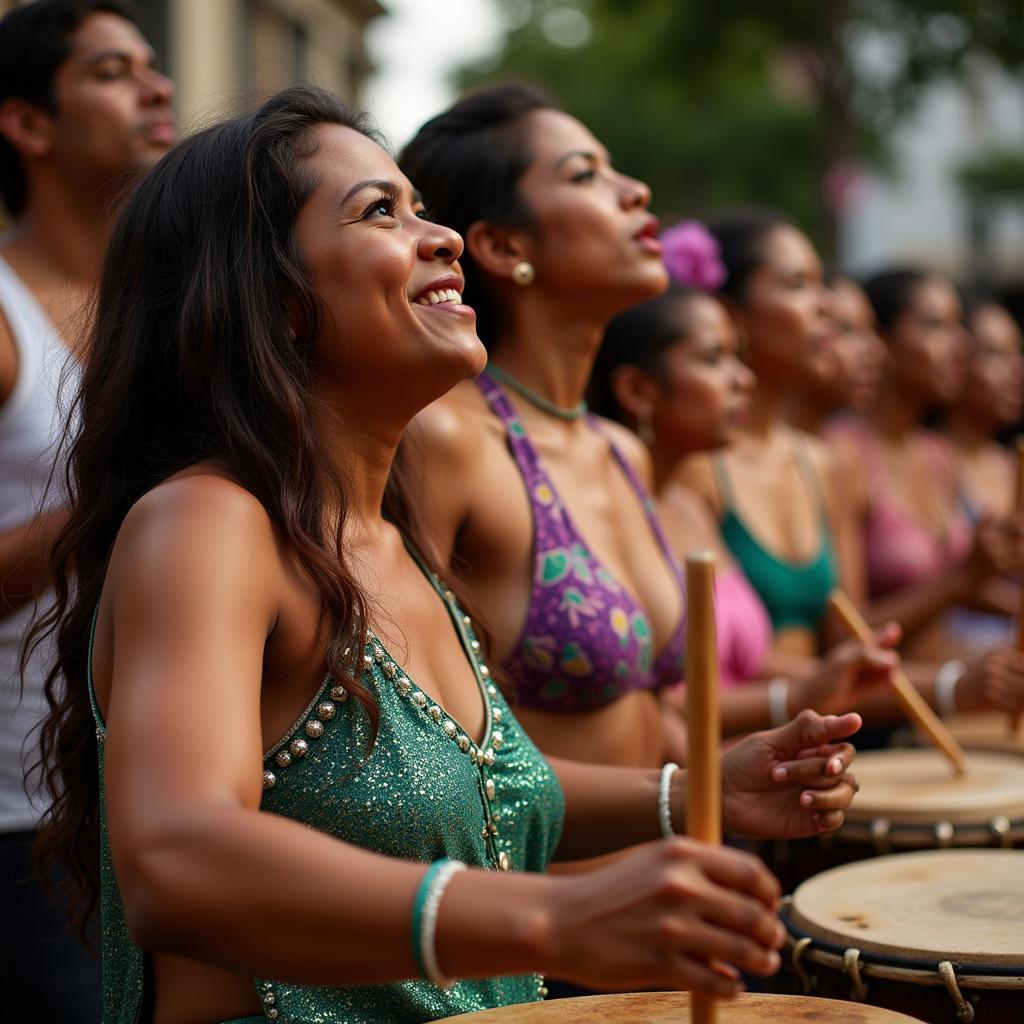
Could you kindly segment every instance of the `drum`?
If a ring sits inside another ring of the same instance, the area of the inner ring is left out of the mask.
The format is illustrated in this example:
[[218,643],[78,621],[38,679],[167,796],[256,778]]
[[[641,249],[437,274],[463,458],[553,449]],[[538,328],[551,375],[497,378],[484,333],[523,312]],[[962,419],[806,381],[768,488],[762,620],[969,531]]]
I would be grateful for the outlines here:
[[970,756],[968,773],[955,777],[946,759],[932,748],[915,749],[870,751],[858,756],[852,769],[861,787],[836,838],[841,842],[870,845],[879,855],[902,849],[960,846],[1011,845],[1024,839],[1024,756],[975,750]]
[[782,915],[787,931],[787,956],[796,989],[821,995],[851,999],[911,1014],[930,1024],[1020,1024],[1024,1019],[1024,850],[945,850],[905,853],[839,866],[806,881],[786,902]]
[[1024,725],[1011,731],[1009,714],[1000,712],[986,712],[977,714],[958,716],[945,720],[952,733],[965,748],[1013,752],[1024,755]]
[[932,748],[873,750],[858,755],[852,769],[861,787],[839,830],[817,838],[793,842],[777,841],[754,848],[776,873],[787,892],[828,867],[903,850],[956,847],[1014,846],[1024,844],[1024,755],[976,750],[969,754],[969,770],[964,776],[955,776],[945,758]]
[[[445,1019],[460,1024],[686,1024],[690,1019],[690,996],[686,993],[632,993],[592,996],[513,1006],[457,1016]],[[896,1012],[826,999],[778,995],[744,994],[733,1000],[719,1003],[718,1024],[864,1024],[915,1024],[915,1019]]]

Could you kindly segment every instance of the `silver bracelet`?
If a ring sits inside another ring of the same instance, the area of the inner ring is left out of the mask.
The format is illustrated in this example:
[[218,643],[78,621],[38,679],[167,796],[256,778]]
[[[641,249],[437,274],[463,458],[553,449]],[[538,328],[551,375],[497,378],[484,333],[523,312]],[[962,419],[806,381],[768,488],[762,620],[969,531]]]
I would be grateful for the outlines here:
[[774,729],[786,725],[790,720],[788,702],[790,685],[789,680],[780,676],[772,679],[769,683],[767,692],[768,714],[770,724]]
[[672,826],[671,813],[670,790],[673,775],[679,770],[679,765],[672,762],[665,763],[661,770],[658,797],[658,809],[659,821],[662,835],[666,838],[673,838],[676,834]]
[[439,867],[431,880],[424,899],[420,923],[419,946],[425,974],[428,980],[441,989],[450,989],[455,982],[443,974],[438,961],[435,941],[437,919],[442,896],[455,873],[465,870],[465,864],[459,861],[448,861]]
[[952,659],[943,663],[936,672],[934,683],[934,701],[936,709],[941,718],[945,718],[953,715],[957,712],[955,697],[956,688],[966,671],[966,665],[960,660]]

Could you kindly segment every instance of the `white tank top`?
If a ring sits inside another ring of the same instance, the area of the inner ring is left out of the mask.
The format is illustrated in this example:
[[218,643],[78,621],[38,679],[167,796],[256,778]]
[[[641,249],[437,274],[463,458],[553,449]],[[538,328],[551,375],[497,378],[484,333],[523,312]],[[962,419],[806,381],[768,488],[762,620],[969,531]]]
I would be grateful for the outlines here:
[[[31,292],[0,256],[0,308],[12,335],[17,354],[17,377],[11,395],[0,408],[0,532],[27,522],[40,510],[64,416],[57,399],[63,373],[66,377],[58,395],[66,406],[77,387],[80,369],[49,318]],[[35,611],[32,602],[0,622],[0,832],[27,831],[35,826],[43,809],[39,795],[30,801],[24,782],[26,767],[36,760],[37,727],[47,708],[42,688],[50,662],[49,652],[38,651],[25,676],[23,695],[18,665],[22,637]]]

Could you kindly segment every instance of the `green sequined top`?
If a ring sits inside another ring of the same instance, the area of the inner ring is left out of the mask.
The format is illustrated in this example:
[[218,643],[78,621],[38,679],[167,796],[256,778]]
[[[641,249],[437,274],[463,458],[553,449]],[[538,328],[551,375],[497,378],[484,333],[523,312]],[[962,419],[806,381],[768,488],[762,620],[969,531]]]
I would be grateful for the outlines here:
[[[382,854],[425,863],[448,857],[483,869],[544,871],[559,840],[564,816],[563,796],[554,772],[515,719],[479,657],[480,644],[452,594],[431,579],[446,603],[476,676],[485,709],[485,736],[479,746],[404,673],[376,636],[369,633],[361,680],[378,698],[380,717],[377,739],[368,757],[369,723],[361,706],[341,687],[326,681],[293,727],[264,755],[264,789],[261,810],[291,818],[342,840]],[[266,1020],[282,1024],[408,1024],[542,998],[542,978],[534,975],[461,981],[445,991],[422,979],[368,986],[318,987],[271,979],[254,979]],[[135,1024],[146,999],[146,958],[129,936],[110,854],[103,794],[104,724],[93,699],[99,749],[101,835],[101,887],[104,1024]],[[268,922],[268,927],[289,929],[293,922]],[[90,637],[89,688],[92,694]]]

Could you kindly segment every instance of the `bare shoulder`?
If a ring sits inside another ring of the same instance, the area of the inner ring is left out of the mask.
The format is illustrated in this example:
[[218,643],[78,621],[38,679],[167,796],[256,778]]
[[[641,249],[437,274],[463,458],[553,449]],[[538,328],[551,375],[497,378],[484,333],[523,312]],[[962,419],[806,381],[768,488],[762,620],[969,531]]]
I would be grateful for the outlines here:
[[828,442],[831,450],[836,473],[840,479],[859,479],[861,470],[860,455],[856,445],[849,436],[843,433],[836,433],[828,436]]
[[849,438],[842,435],[827,435],[823,438],[801,434],[808,460],[815,477],[819,482],[835,527],[840,518],[859,517],[867,506],[868,499],[862,476],[859,457],[856,447]]
[[239,484],[217,471],[191,470],[165,481],[145,494],[130,508],[121,526],[111,558],[109,575],[115,580],[126,577],[138,580],[150,580],[161,586],[183,581],[200,588],[241,576],[255,590],[271,586],[281,565],[281,545],[268,512],[255,496]]
[[714,516],[720,516],[722,511],[722,502],[710,455],[706,453],[697,453],[684,459],[674,470],[663,492],[669,487],[680,488],[704,503]]
[[658,494],[659,507],[669,510],[672,514],[694,522],[713,521],[706,503],[678,474],[672,476]]
[[473,517],[481,498],[481,482],[488,468],[497,464],[505,445],[504,425],[493,413],[473,381],[464,381],[421,411],[407,428],[401,444],[401,468],[405,486],[414,493],[422,532],[421,541],[429,546],[438,560],[446,564],[453,554],[459,533]]
[[836,455],[833,445],[823,438],[801,431],[796,431],[801,447],[809,459],[814,470],[821,477],[827,476],[833,473],[836,460]]
[[480,441],[487,438],[498,439],[501,435],[501,422],[491,413],[482,395],[472,381],[464,381],[422,410],[410,423],[402,445],[418,457],[429,458],[433,464],[440,459],[447,469],[473,467],[481,455]]
[[649,450],[634,432],[616,421],[603,417],[597,417],[602,430],[621,454],[649,488],[653,489],[653,465]]

